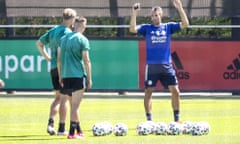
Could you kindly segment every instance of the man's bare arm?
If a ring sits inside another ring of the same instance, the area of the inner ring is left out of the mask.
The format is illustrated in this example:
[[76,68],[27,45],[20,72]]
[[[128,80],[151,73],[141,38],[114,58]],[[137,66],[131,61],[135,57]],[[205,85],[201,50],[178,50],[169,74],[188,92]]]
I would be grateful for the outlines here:
[[132,8],[132,13],[130,23],[129,31],[132,33],[137,33],[137,27],[136,20],[137,14],[140,9],[140,3],[135,3]]
[[179,14],[181,19],[181,28],[187,28],[189,26],[189,22],[185,12],[182,6],[182,2],[179,0],[174,0],[173,3]]

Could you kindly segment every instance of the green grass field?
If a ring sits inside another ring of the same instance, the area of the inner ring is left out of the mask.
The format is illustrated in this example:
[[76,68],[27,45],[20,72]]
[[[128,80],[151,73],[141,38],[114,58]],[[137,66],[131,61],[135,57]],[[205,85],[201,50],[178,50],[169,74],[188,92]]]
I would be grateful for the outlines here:
[[[142,98],[131,99],[123,98],[117,99],[110,96],[107,98],[89,98],[86,96],[81,105],[80,111],[81,119],[81,125],[85,135],[85,139],[81,140],[70,140],[65,137],[55,136],[49,136],[46,132],[46,128],[49,110],[49,106],[52,100],[53,96],[46,97],[46,96],[38,97],[40,96],[26,96],[0,95],[0,143],[4,143],[9,144],[13,143],[22,144],[45,144],[49,143],[54,144],[106,144],[183,144],[240,144],[240,99],[218,99],[214,98],[188,99],[183,98],[181,102],[181,115],[182,121],[205,121],[209,123],[211,127],[211,131],[208,135],[200,136],[183,135],[175,136],[159,136],[155,135],[143,136],[138,136],[135,129],[138,123],[145,121],[145,117]],[[98,137],[93,137],[91,129],[94,124],[103,121],[108,121],[114,124],[118,122],[123,122],[128,125],[129,130],[127,136],[121,137],[117,137],[113,135]],[[170,100],[167,98],[158,98],[153,100],[153,118],[155,122],[161,121],[166,122],[172,121],[172,111],[170,105]],[[66,125],[67,129],[69,126],[69,113]],[[56,120],[55,127],[57,127],[58,119],[57,117]]]

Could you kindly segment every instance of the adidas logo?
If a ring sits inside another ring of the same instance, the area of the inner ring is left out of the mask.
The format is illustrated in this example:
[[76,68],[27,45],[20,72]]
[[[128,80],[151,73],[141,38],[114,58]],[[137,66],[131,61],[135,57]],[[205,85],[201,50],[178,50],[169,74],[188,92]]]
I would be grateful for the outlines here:
[[232,70],[232,72],[224,72],[223,74],[223,78],[227,80],[235,80],[240,79],[240,72],[238,72],[240,69],[240,53],[239,53],[237,58],[235,58],[232,62],[232,64],[228,65],[227,68],[228,70]]
[[183,70],[184,69],[180,59],[176,52],[174,52],[171,54],[172,58],[172,59],[174,63],[174,68],[179,70]]
[[174,68],[176,71],[178,79],[183,80],[191,79],[190,78],[190,73],[185,71],[184,70],[183,64],[182,63],[179,57],[176,52],[174,52],[171,54]]
[[229,70],[240,70],[240,52],[238,56],[239,58],[234,59],[232,62],[233,64],[230,65],[226,68]]

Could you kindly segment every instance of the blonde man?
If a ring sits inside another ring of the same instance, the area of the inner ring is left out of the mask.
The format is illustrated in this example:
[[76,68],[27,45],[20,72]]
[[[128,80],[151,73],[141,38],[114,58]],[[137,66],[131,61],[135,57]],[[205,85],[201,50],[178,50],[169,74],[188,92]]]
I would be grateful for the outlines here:
[[[54,128],[54,118],[59,111],[59,118],[60,118],[59,122],[58,135],[67,135],[66,131],[65,130],[65,124],[67,108],[67,101],[68,97],[64,95],[61,95],[60,91],[61,87],[59,83],[59,79],[57,67],[57,49],[59,45],[60,39],[60,38],[68,33],[72,32],[71,28],[74,24],[76,15],[77,15],[75,10],[69,8],[65,8],[63,12],[63,19],[62,24],[56,26],[51,29],[40,37],[36,44],[37,47],[42,56],[48,61],[51,62],[51,76],[53,88],[55,91],[55,98],[51,105],[50,110],[48,123],[47,132],[51,135],[55,135],[56,133],[55,129]],[[47,45],[48,43],[50,50],[51,48],[51,56],[49,56],[45,49],[45,45]]]

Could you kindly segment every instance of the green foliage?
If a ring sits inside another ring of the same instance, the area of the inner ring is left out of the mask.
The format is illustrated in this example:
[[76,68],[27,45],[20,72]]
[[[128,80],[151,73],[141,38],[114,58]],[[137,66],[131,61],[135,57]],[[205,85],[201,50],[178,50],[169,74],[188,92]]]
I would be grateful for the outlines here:
[[[15,24],[24,25],[31,25],[46,24],[50,25],[61,24],[61,18],[52,17],[52,18],[47,17],[43,18],[24,17],[23,18],[19,17],[21,18],[15,18]],[[34,37],[39,36],[46,32],[49,28],[18,28],[20,29],[15,29],[15,35],[18,37]]]
[[[115,28],[88,28],[87,30],[86,28],[85,35],[86,35],[90,37],[115,37],[117,34],[117,29]],[[88,18],[88,24],[91,25],[117,25],[117,18],[106,18],[102,17],[102,18],[97,17],[95,18]]]
[[[6,37],[6,29],[4,28],[0,28],[0,37]],[[0,25],[4,25],[6,23],[6,19],[5,18],[1,18],[0,21]]]
[[[218,39],[225,38],[231,39],[231,35],[232,29],[228,28],[189,28],[174,34],[172,38],[196,38],[203,39],[201,38],[210,39]],[[122,32],[117,28],[86,28],[85,35],[89,37],[103,38],[130,37],[136,37],[136,35],[130,34],[128,28],[122,28]],[[38,24],[45,25],[56,25],[61,23],[62,19],[58,17],[18,17],[13,19],[14,23],[15,24],[38,25]],[[88,25],[129,25],[130,17],[121,18],[109,17],[88,17]],[[196,17],[189,19],[191,25],[231,25],[231,18],[215,17]],[[38,37],[47,31],[50,28],[14,28],[14,37]],[[137,24],[147,23],[151,23],[150,17],[137,17]],[[181,20],[178,18],[174,18],[164,17],[162,22],[177,21]],[[2,28],[0,31],[0,37],[6,37],[6,29]],[[6,19],[1,19],[0,24],[6,24]]]
[[[173,38],[201,38],[212,39],[227,38],[231,38],[231,32],[232,30],[228,28],[189,28],[184,30],[183,30],[173,35]],[[194,18],[190,19],[190,24],[193,25],[231,25],[231,19],[229,18],[213,18],[205,17],[203,18]]]

